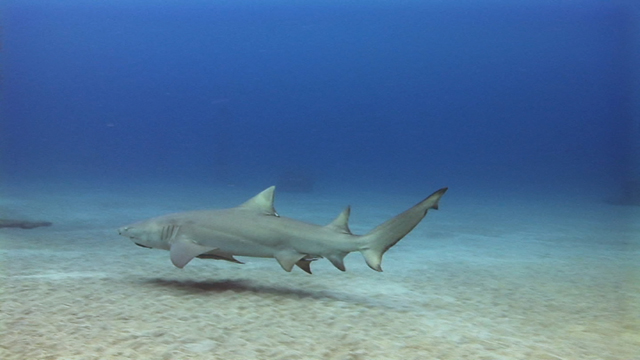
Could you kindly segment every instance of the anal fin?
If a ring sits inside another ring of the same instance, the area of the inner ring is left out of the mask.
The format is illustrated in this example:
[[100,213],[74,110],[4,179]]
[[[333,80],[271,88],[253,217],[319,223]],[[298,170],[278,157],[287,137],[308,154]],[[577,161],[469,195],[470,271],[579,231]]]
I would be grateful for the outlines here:
[[344,258],[347,254],[340,253],[338,254],[333,254],[329,256],[325,256],[335,267],[344,272],[346,269],[344,263]]

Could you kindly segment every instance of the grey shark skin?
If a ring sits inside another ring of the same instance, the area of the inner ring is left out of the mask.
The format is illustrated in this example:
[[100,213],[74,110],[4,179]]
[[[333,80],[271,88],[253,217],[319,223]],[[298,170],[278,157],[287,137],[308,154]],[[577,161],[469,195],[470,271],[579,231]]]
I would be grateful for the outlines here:
[[370,268],[381,272],[382,255],[412,230],[426,215],[429,209],[438,209],[438,202],[448,188],[442,188],[414,206],[363,235],[352,235],[348,225],[350,207],[346,208],[336,219],[326,226],[317,225],[279,216],[273,205],[275,186],[268,188],[238,207],[228,209],[195,211],[166,215],[119,228],[119,234],[128,238],[141,247],[169,250],[172,263],[181,269],[195,257],[225,260],[240,263],[234,256],[275,258],[284,270],[290,272],[295,264],[310,275],[310,262],[320,258],[326,258],[338,269],[345,271],[343,260],[348,253],[357,251],[361,252]]

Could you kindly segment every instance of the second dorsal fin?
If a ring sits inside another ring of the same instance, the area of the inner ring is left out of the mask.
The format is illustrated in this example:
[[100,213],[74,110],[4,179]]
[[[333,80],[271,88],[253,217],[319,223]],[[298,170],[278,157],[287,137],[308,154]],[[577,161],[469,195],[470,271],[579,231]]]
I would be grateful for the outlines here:
[[338,232],[351,235],[352,234],[349,228],[348,223],[349,218],[350,214],[350,206],[347,206],[345,210],[340,213],[337,218],[334,219],[330,224],[326,225],[326,227]]

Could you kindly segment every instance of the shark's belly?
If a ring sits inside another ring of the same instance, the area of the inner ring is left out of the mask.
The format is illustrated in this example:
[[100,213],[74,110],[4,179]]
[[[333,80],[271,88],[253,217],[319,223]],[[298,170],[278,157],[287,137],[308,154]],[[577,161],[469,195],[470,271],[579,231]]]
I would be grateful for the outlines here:
[[231,255],[257,257],[275,257],[276,253],[284,251],[293,251],[305,254],[322,256],[327,247],[334,247],[335,238],[336,234],[318,225],[310,224],[287,218],[268,216],[235,216],[231,218],[223,218],[208,222],[195,224],[183,229],[186,236],[201,245],[213,247]]

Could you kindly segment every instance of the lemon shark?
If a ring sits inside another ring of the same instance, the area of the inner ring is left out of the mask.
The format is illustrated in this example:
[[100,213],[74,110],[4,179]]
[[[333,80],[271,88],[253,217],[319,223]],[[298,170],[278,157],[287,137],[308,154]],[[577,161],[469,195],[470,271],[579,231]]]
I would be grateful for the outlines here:
[[295,265],[311,275],[310,262],[324,257],[340,270],[345,272],[344,257],[351,252],[359,251],[370,268],[382,272],[381,263],[383,254],[412,230],[426,215],[429,209],[438,209],[439,201],[448,188],[441,188],[411,208],[378,226],[365,235],[355,235],[350,231],[348,223],[350,212],[349,206],[334,220],[326,226],[312,224],[281,216],[274,209],[275,186],[271,186],[241,205],[230,209],[193,211],[162,216],[118,228],[119,234],[128,238],[141,247],[169,250],[172,263],[181,269],[194,258],[215,259],[241,263],[233,256],[275,258],[285,271],[290,272]]

